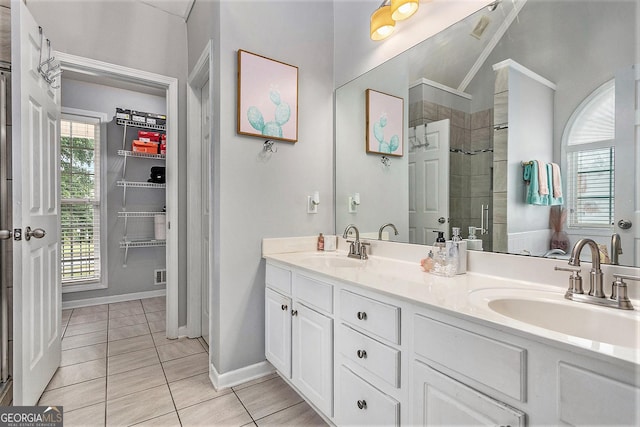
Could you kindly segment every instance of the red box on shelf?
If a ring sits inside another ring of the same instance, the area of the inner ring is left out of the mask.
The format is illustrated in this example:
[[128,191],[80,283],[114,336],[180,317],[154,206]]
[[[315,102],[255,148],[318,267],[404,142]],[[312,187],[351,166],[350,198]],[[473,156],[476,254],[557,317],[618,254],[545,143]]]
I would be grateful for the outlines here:
[[138,140],[145,142],[153,142],[157,143],[160,142],[160,135],[158,132],[142,131],[138,131]]
[[135,152],[151,154],[158,154],[158,144],[154,142],[148,142],[137,140],[133,140],[132,145],[132,151]]

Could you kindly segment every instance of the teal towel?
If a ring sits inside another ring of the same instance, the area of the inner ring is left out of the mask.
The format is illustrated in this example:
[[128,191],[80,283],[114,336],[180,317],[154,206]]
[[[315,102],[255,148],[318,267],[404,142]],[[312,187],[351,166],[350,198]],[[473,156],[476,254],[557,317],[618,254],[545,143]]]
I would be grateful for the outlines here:
[[534,205],[547,205],[549,201],[544,198],[547,196],[542,196],[539,194],[538,173],[538,166],[537,161],[532,161],[532,165],[530,165],[529,175],[530,181],[527,192],[526,203]]
[[[553,197],[553,168],[552,164],[546,164],[547,176],[548,185],[550,190],[549,192],[550,194],[546,196],[548,202],[547,204],[551,206],[558,205],[563,205],[563,196],[557,197],[558,198]],[[559,186],[562,186],[561,182]]]

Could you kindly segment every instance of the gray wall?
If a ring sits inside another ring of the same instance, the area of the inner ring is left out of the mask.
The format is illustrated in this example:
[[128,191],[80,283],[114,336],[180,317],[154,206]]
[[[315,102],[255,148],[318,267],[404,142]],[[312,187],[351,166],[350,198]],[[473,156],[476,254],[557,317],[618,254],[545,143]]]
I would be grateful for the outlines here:
[[[108,197],[103,202],[107,204],[107,216],[101,219],[101,226],[107,226],[107,266],[108,289],[63,294],[63,301],[100,297],[155,290],[165,288],[153,285],[153,269],[165,268],[165,247],[130,249],[127,264],[127,268],[123,268],[124,250],[118,247],[124,232],[124,221],[116,215],[122,210],[123,188],[116,186],[116,181],[121,180],[124,158],[116,154],[122,147],[122,139],[124,128],[115,124],[112,119],[116,107],[123,107],[143,111],[166,113],[166,98],[143,93],[68,79],[62,78],[62,106],[105,113],[110,121],[106,127],[106,139],[101,142],[107,144],[107,178],[105,184]],[[127,198],[127,211],[159,211],[165,203],[164,191],[160,190],[130,189]],[[147,181],[151,165],[164,166],[165,162],[137,159],[128,159],[127,172],[127,181]],[[128,237],[153,237],[153,217],[143,219],[130,219],[128,225]],[[130,149],[131,139],[137,133],[134,128],[128,132],[126,149]]]
[[[65,0],[29,0],[28,7],[38,23],[43,27],[47,37],[51,39],[54,49],[67,53],[172,77],[179,79],[179,172],[179,199],[177,203],[180,218],[186,218],[186,108],[185,84],[187,76],[186,25],[183,19],[134,0],[99,0],[87,1]],[[186,324],[186,221],[182,221],[179,227],[179,319],[181,325]]]
[[[211,336],[213,348],[211,358],[218,372],[222,373],[264,361],[264,262],[261,258],[261,238],[332,233],[334,229],[332,200],[333,194],[333,2],[321,1],[298,2],[292,0],[281,2],[244,1],[196,1],[187,24],[190,70],[209,40],[213,37],[215,54],[213,114],[214,132],[212,140],[214,169],[213,246],[212,323]],[[299,139],[297,143],[277,143],[278,151],[266,160],[260,156],[264,139],[236,135],[237,49],[243,49],[299,67]],[[318,215],[306,214],[306,198],[315,190],[320,192],[321,202]]]

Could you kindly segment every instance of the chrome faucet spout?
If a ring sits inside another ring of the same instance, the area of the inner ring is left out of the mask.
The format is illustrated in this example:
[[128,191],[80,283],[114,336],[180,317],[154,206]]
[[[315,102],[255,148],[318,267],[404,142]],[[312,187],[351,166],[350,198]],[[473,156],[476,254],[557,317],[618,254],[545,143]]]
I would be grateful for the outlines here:
[[611,238],[611,265],[619,265],[619,255],[622,254],[621,238],[619,234],[614,233]]
[[343,238],[348,238],[348,235],[349,231],[353,229],[355,233],[356,237],[355,235],[356,242],[359,242],[359,231],[357,227],[353,224],[349,224],[345,229],[343,234]]
[[387,223],[385,224],[384,224],[380,227],[378,235],[378,240],[382,240],[382,236],[383,230],[387,227],[392,227],[394,231],[394,235],[396,235],[396,237],[399,233],[396,227],[393,223]]
[[601,270],[599,249],[597,243],[591,239],[583,238],[576,243],[572,249],[569,261],[569,265],[574,266],[580,266],[580,254],[584,246],[588,245],[591,252],[592,264],[592,268],[590,272],[590,289],[588,294],[595,297],[602,298],[606,297],[603,291],[603,274]]

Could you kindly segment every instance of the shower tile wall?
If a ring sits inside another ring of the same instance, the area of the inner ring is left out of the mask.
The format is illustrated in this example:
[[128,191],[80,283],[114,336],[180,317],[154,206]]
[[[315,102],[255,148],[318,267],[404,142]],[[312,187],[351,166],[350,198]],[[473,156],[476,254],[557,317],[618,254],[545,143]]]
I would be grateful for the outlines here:
[[[481,226],[481,204],[489,205],[489,221],[491,229],[493,208],[492,185],[493,153],[489,152],[472,155],[455,152],[450,152],[450,227],[460,227],[464,238],[468,233],[468,226]],[[424,100],[410,103],[409,110],[409,126],[413,127],[444,119],[450,119],[450,148],[459,149],[469,152],[493,147],[493,109],[483,110],[472,114]],[[491,232],[487,235],[479,236],[483,241],[484,250],[492,251],[492,236]]]

